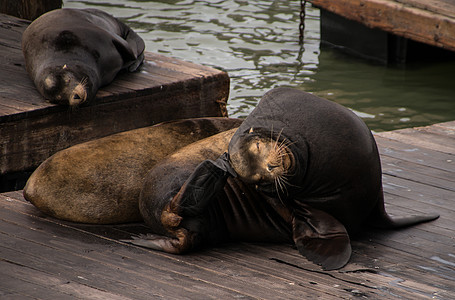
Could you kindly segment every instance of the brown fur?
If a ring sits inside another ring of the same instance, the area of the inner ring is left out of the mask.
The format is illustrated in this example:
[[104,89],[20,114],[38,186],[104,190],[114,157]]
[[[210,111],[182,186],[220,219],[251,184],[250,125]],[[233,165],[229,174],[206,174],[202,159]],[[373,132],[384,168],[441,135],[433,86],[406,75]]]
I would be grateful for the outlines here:
[[287,182],[287,176],[291,174],[293,170],[295,161],[292,153],[287,146],[288,144],[286,139],[279,141],[280,135],[276,138],[258,135],[251,129],[248,137],[239,141],[231,150],[230,155],[230,162],[241,180],[253,184],[273,184],[276,190],[285,191]]
[[74,146],[58,152],[41,164],[29,179],[24,190],[24,197],[43,212],[57,218],[77,222],[100,224],[132,222],[141,220],[138,205],[139,194],[146,174],[160,160],[184,146],[219,132],[227,130],[240,124],[238,120],[222,118],[202,118],[160,124],[153,126],[124,132]]

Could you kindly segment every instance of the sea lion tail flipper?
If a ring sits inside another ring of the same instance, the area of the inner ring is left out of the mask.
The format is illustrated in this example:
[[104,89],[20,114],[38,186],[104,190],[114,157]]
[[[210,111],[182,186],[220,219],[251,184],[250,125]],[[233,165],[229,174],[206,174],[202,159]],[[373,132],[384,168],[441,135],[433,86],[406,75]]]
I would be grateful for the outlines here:
[[170,206],[170,211],[175,213],[180,216],[184,217],[189,216],[199,216],[207,206],[212,198],[223,189],[230,173],[224,169],[219,167],[214,161],[209,160],[205,160],[197,166],[195,170],[185,182],[177,194],[171,201]]
[[369,218],[369,224],[374,227],[378,228],[387,229],[391,229],[412,226],[421,223],[432,221],[440,217],[438,214],[432,214],[412,215],[408,216],[392,217],[389,215],[387,213],[384,206],[384,197],[381,189],[380,198],[377,202],[376,206],[372,213],[371,218]]
[[293,239],[300,253],[309,260],[321,266],[325,270],[332,270],[341,268],[346,265],[350,258],[351,254],[351,248],[349,236],[345,228],[340,222],[330,215],[322,211],[306,206],[300,206],[298,210],[295,210],[292,223],[293,227]]

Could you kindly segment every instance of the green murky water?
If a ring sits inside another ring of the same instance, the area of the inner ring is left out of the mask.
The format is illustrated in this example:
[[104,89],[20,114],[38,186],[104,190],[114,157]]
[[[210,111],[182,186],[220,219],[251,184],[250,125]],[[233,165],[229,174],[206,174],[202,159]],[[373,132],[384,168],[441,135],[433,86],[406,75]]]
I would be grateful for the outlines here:
[[91,7],[102,9],[120,18],[137,31],[145,41],[147,50],[189,61],[214,67],[227,71],[232,79],[228,111],[232,117],[246,117],[266,91],[277,86],[287,86],[299,88],[339,103],[352,109],[376,132],[455,120],[455,90],[454,77],[455,63],[420,63],[404,67],[389,67],[377,65],[341,54],[335,50],[320,49],[319,10],[308,6],[307,11],[304,48],[298,45],[299,1],[225,0],[221,1],[173,0],[154,1],[136,0],[64,0],[64,7],[86,8]]

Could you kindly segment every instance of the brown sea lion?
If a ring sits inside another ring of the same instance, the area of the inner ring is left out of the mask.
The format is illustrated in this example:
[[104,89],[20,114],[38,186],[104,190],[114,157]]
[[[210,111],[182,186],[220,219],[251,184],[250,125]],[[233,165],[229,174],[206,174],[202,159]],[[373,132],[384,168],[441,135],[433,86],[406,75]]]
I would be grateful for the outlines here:
[[168,122],[116,134],[99,139],[76,145],[56,153],[41,164],[30,177],[24,189],[25,198],[46,214],[61,219],[77,222],[97,224],[122,223],[142,220],[138,206],[139,193],[143,185],[143,181],[149,169],[168,155],[184,146],[214,134],[239,126],[241,121],[235,119],[219,118],[200,118]]
[[120,70],[125,69],[131,72],[136,70],[143,60],[145,44],[141,38],[130,28],[111,15],[96,9],[72,9],[68,8],[54,10],[42,15],[30,24],[23,34],[22,39],[22,48],[25,59],[26,68],[36,87],[41,94],[52,103],[63,104],[74,106],[93,99],[97,92],[98,88],[111,82]]
[[351,250],[349,234],[357,232],[367,224],[387,228],[403,227],[436,219],[439,215],[427,215],[392,218],[385,212],[382,188],[380,159],[374,137],[363,121],[350,111],[342,106],[295,89],[277,88],[265,94],[257,106],[236,131],[229,143],[228,154],[221,155],[232,132],[220,134],[190,145],[157,164],[148,174],[140,199],[140,208],[144,219],[152,228],[155,234],[140,237],[130,242],[154,249],[175,253],[182,253],[212,242],[233,238],[268,241],[293,240],[301,254],[327,270],[342,268],[350,259]]

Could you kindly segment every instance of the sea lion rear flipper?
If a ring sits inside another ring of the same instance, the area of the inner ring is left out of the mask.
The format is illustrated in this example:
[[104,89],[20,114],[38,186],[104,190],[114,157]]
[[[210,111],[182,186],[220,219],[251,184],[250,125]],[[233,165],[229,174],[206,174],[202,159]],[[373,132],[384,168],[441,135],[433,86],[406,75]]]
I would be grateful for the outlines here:
[[137,54],[127,41],[118,36],[114,36],[116,37],[113,37],[112,42],[120,55],[122,57],[123,63],[123,69],[127,68],[130,72],[134,71],[142,62],[143,58],[143,53],[141,53]]
[[349,236],[345,228],[340,222],[330,215],[320,210],[312,208],[308,206],[300,206],[298,210],[295,210],[292,222],[293,228],[293,239],[300,253],[309,260],[321,266],[325,270],[331,270],[338,269],[346,265],[350,258],[351,254],[351,248]]
[[128,71],[130,72],[134,72],[142,63],[144,59],[144,56],[145,44],[143,40],[137,33],[132,30],[128,28],[128,29],[126,33],[125,39],[131,48],[135,56],[135,59],[133,63],[128,66]]
[[421,223],[432,221],[440,217],[438,214],[432,214],[412,215],[408,216],[392,217],[389,215],[387,213],[384,206],[384,198],[383,193],[381,188],[380,195],[375,207],[369,219],[369,224],[374,227],[378,228],[387,229],[391,229],[412,226]]

